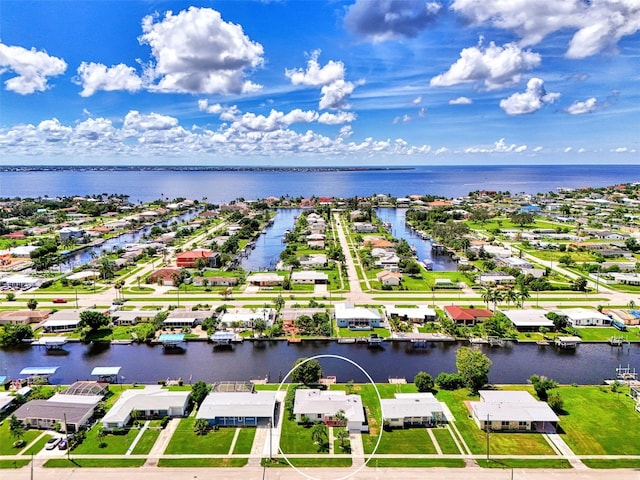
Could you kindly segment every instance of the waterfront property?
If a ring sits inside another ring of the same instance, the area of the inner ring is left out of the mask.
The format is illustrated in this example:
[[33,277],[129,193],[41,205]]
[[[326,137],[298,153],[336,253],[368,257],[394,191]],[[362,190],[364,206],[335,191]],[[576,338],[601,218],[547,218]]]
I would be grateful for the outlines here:
[[337,326],[343,328],[348,328],[352,330],[371,330],[369,329],[380,327],[381,317],[377,310],[360,307],[356,307],[352,304],[346,303],[339,303],[335,305],[335,317]]
[[[303,389],[301,388],[296,390],[294,405],[293,411],[297,422],[302,422],[303,417],[307,417],[311,421],[320,421],[329,426],[345,426],[349,431],[364,432],[368,431],[368,427],[362,402],[361,397],[355,394],[348,394],[344,391],[325,391],[317,389]],[[335,418],[340,411],[346,419],[346,425],[339,420]]]
[[43,331],[47,333],[66,332],[75,330],[79,325],[81,321],[80,318],[80,311],[74,310],[60,310],[50,315],[46,321],[42,325]]
[[437,315],[435,310],[424,305],[404,308],[392,305],[385,305],[384,311],[387,318],[394,318],[403,321],[420,324],[431,321],[437,321]]
[[33,323],[39,323],[49,318],[50,310],[17,310],[15,311],[4,311],[0,312],[0,325],[12,324],[15,325],[25,325]]
[[480,401],[468,402],[471,414],[478,427],[484,430],[489,429],[493,431],[537,431],[544,432],[557,426],[559,419],[546,402],[536,400],[530,393],[523,391],[503,391],[479,390]]
[[134,325],[143,322],[152,322],[159,311],[157,310],[117,310],[110,313],[114,324],[122,326],[127,325]]
[[328,284],[329,282],[328,276],[326,273],[309,270],[310,271],[303,271],[293,272],[291,275],[291,280],[293,284]]
[[444,404],[436,399],[433,394],[429,392],[423,393],[396,393],[393,399],[381,399],[382,414],[385,424],[392,427],[433,426],[447,421]]
[[204,266],[215,268],[220,266],[221,257],[219,253],[206,249],[199,249],[178,253],[176,256],[176,266],[180,268],[193,268],[197,266],[198,260],[202,260]]
[[212,391],[203,401],[196,415],[196,419],[205,418],[210,425],[227,426],[252,426],[265,425],[273,418],[276,399],[276,391],[235,391],[231,392],[223,391]]
[[472,326],[479,322],[489,319],[493,314],[490,310],[479,308],[465,308],[454,305],[448,305],[443,307],[444,312],[450,319],[458,324],[461,324],[465,326]]
[[609,325],[611,322],[611,318],[595,310],[583,308],[573,308],[569,309],[565,309],[556,311],[558,315],[566,317],[568,324],[573,327],[594,326],[600,326]]
[[249,285],[261,287],[270,287],[282,285],[284,277],[275,273],[256,273],[258,274],[249,275],[246,280]]
[[219,323],[221,327],[232,328],[236,327],[251,328],[255,320],[264,320],[267,326],[270,326],[274,321],[276,314],[276,310],[269,308],[261,308],[256,310],[246,309],[234,309],[234,311],[228,311],[223,313],[219,318]]
[[207,310],[180,310],[176,309],[171,311],[163,323],[163,328],[192,328],[199,322],[200,322],[206,318],[214,316],[213,311]]
[[555,328],[554,322],[546,317],[546,311],[541,310],[522,309],[524,310],[500,310],[511,322],[518,331],[525,332],[537,331],[542,327],[546,328],[553,331]]
[[124,391],[120,397],[102,419],[103,427],[107,430],[125,427],[131,420],[133,411],[140,412],[140,416],[144,418],[180,417],[185,415],[187,410],[190,392],[186,391],[171,391],[164,389],[159,385],[148,385],[141,389],[133,389]]

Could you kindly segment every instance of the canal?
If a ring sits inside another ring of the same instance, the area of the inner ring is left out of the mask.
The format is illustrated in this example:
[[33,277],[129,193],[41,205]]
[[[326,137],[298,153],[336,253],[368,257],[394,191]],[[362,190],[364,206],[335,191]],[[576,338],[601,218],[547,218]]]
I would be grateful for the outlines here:
[[[80,379],[88,379],[93,368],[97,366],[121,366],[125,382],[155,383],[159,380],[169,378],[181,378],[186,382],[190,379],[210,382],[232,380],[243,381],[268,376],[272,383],[286,375],[294,361],[300,357],[329,354],[347,357],[363,367],[376,382],[386,382],[389,377],[405,377],[410,382],[418,371],[426,371],[434,376],[443,371],[455,372],[455,354],[461,343],[430,343],[427,348],[413,349],[408,343],[386,342],[384,348],[370,348],[365,344],[341,344],[331,341],[312,341],[288,345],[286,341],[244,342],[229,350],[219,350],[205,342],[187,343],[183,354],[164,354],[162,346],[91,344],[72,343],[65,345],[63,354],[48,354],[40,348],[27,346],[16,349],[0,350],[0,373],[17,379],[21,369],[28,366],[60,366],[59,370],[51,379],[52,383],[68,383]],[[540,347],[535,344],[514,344],[503,348],[481,347],[493,362],[489,377],[491,383],[525,383],[532,374],[546,375],[562,383],[599,384],[605,379],[615,377],[615,370],[619,365],[640,369],[640,346],[634,345],[618,349],[605,344],[582,344],[574,351],[563,351],[551,346]],[[366,382],[365,378],[359,370],[349,363],[333,359],[321,359],[324,375],[336,375],[339,382]]]
[[457,271],[457,263],[451,260],[448,255],[432,255],[431,247],[432,243],[419,237],[416,232],[406,226],[405,221],[405,217],[407,209],[401,208],[377,208],[375,211],[378,218],[382,221],[391,225],[391,232],[394,237],[406,240],[410,246],[414,247],[419,260],[431,260],[434,271]]

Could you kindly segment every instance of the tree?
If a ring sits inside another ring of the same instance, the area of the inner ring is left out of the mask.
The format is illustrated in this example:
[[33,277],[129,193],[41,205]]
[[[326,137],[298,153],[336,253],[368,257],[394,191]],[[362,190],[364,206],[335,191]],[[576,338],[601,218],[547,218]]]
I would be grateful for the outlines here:
[[459,374],[462,378],[466,387],[470,389],[475,395],[481,387],[488,383],[488,374],[492,363],[490,359],[478,349],[474,349],[467,347],[460,347],[456,353],[456,365]]
[[456,373],[450,373],[442,372],[437,375],[435,382],[438,386],[444,390],[455,390],[464,387],[464,381],[460,375]]
[[113,278],[115,275],[115,263],[107,257],[103,257],[100,262],[98,269],[100,272],[102,279],[104,280]]
[[427,392],[433,390],[434,385],[434,381],[431,375],[425,372],[421,371],[416,374],[414,378],[414,382],[419,392]]
[[28,309],[33,311],[34,310],[37,308],[38,302],[36,299],[32,298],[27,301],[27,305]]
[[560,413],[563,411],[563,400],[559,392],[554,392],[554,393],[550,395],[547,402],[549,405],[555,412]]
[[340,442],[340,447],[344,452],[345,448],[345,444],[347,440],[348,440],[350,436],[349,433],[346,428],[339,428],[334,431],[334,435],[336,439]]
[[12,346],[21,344],[23,339],[33,338],[33,332],[30,325],[18,325],[8,324],[0,328],[0,347]]
[[10,435],[17,440],[19,440],[24,436],[25,430],[23,422],[17,418],[14,413],[10,418],[9,423],[9,427]]
[[273,301],[275,307],[278,312],[280,312],[285,305],[285,301],[282,295],[278,295]]
[[322,376],[322,369],[318,361],[314,359],[308,359],[305,357],[300,357],[293,365],[293,371],[291,375],[291,381],[298,383],[302,383],[306,385],[314,384],[318,382]]
[[6,299],[9,303],[10,302],[14,301],[16,297],[15,293],[11,292],[8,292],[6,295]]
[[192,401],[199,407],[204,399],[210,393],[210,389],[204,381],[198,381],[193,384],[192,388],[191,397]]
[[252,323],[253,330],[259,334],[260,337],[267,328],[267,324],[265,320],[260,318],[253,320],[253,325]]
[[324,449],[327,442],[328,438],[327,430],[324,424],[320,423],[315,423],[311,430],[311,438],[313,443],[319,445],[318,452]]
[[539,399],[542,401],[547,401],[548,397],[548,391],[554,389],[558,387],[558,383],[551,379],[544,376],[533,374],[529,379],[533,386]]
[[109,324],[109,316],[101,312],[87,310],[80,313],[80,327],[87,327],[91,330],[97,330],[100,328]]
[[574,280],[572,289],[576,291],[586,292],[587,288],[587,281],[585,278],[579,277]]
[[198,435],[204,435],[206,434],[209,427],[209,424],[207,420],[203,418],[198,418],[194,423],[194,432]]

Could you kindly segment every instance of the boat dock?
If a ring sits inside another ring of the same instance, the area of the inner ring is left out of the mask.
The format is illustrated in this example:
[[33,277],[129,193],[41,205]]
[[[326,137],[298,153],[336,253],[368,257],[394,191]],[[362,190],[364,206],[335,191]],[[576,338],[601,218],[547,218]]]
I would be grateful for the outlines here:
[[556,338],[555,343],[556,346],[563,349],[576,349],[578,345],[583,340],[579,337],[575,336],[562,336]]

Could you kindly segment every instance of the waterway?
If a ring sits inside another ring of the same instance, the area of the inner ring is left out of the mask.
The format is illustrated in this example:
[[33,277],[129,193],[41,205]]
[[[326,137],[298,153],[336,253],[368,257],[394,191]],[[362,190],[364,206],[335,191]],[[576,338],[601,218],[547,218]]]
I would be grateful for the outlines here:
[[[154,383],[165,378],[181,378],[185,381],[245,381],[268,376],[272,383],[284,377],[297,358],[324,354],[339,355],[356,362],[377,382],[386,382],[389,377],[405,377],[410,382],[418,371],[425,371],[435,376],[442,371],[455,372],[455,354],[460,343],[431,343],[426,348],[414,349],[407,343],[385,342],[385,348],[373,349],[364,344],[340,344],[330,341],[304,342],[295,345],[282,341],[244,342],[229,350],[219,350],[204,342],[187,343],[183,354],[164,354],[162,346],[92,344],[88,345],[74,343],[65,345],[65,354],[48,354],[40,348],[27,346],[9,350],[0,350],[0,372],[19,379],[21,369],[28,366],[60,366],[59,370],[51,378],[51,383],[69,383],[79,379],[88,379],[93,368],[97,366],[121,366],[122,382]],[[489,377],[491,383],[525,383],[532,374],[546,375],[562,383],[599,384],[605,379],[614,377],[616,367],[629,365],[640,370],[640,345],[618,348],[603,344],[582,344],[574,351],[563,351],[551,346],[541,348],[535,344],[516,344],[501,348],[481,347],[493,362]],[[356,367],[344,361],[335,359],[321,359],[324,375],[336,375],[339,382],[365,382],[366,378]]]
[[391,224],[391,232],[394,237],[406,240],[410,246],[414,247],[419,260],[428,260],[434,263],[432,265],[434,271],[457,271],[457,264],[447,255],[433,255],[431,250],[432,244],[429,240],[424,240],[413,230],[407,227],[405,221],[406,209],[400,208],[377,208],[376,213],[377,217],[383,222]]
[[242,268],[246,271],[254,271],[275,270],[276,265],[280,258],[280,253],[285,249],[286,245],[283,241],[286,231],[294,229],[295,223],[295,217],[301,213],[303,209],[278,209],[271,225],[257,238],[254,249],[251,250],[248,256],[243,258],[241,262]]

